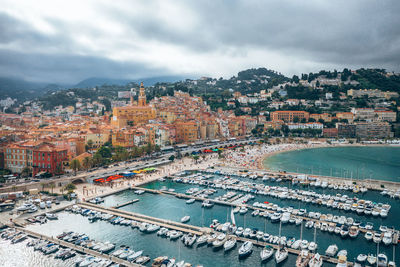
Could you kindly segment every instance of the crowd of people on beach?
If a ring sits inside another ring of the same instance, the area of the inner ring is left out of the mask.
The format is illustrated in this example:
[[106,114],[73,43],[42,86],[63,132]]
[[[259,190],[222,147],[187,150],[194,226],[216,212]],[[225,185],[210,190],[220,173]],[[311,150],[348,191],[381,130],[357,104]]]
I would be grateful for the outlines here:
[[308,144],[286,143],[284,144],[278,144],[272,145],[262,144],[255,146],[247,146],[242,149],[228,150],[224,152],[225,160],[225,164],[226,166],[246,168],[253,169],[260,169],[264,168],[263,164],[263,160],[268,157],[274,154],[286,151],[302,149],[307,148],[312,148],[321,145],[312,144]]

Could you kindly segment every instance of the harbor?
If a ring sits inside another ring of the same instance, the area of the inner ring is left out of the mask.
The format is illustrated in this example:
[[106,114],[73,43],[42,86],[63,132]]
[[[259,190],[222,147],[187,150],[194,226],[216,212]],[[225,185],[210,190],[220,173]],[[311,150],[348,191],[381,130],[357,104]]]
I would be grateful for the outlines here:
[[[132,183],[129,179],[125,187],[116,187],[112,190],[101,190],[92,197],[85,197],[73,204],[63,205],[48,211],[21,217],[13,222],[22,231],[36,239],[41,238],[59,245],[62,250],[76,248],[76,253],[88,260],[96,259],[99,263],[92,262],[90,266],[105,266],[113,264],[121,266],[145,265],[160,266],[164,263],[170,266],[277,266],[375,266],[379,261],[379,266],[396,266],[398,259],[395,252],[399,237],[400,224],[395,217],[400,212],[398,203],[400,196],[395,183],[383,188],[366,182],[329,178],[321,176],[227,167],[223,164],[212,167],[190,169],[191,164],[186,164],[172,172],[161,169],[158,175],[148,174],[151,179]],[[77,265],[70,260],[62,262],[59,266]],[[23,204],[29,209],[35,209],[31,204]],[[62,236],[73,243],[56,238]],[[98,252],[104,248],[110,250],[106,253]],[[95,251],[91,247],[98,243]],[[124,258],[117,257],[121,252]]]

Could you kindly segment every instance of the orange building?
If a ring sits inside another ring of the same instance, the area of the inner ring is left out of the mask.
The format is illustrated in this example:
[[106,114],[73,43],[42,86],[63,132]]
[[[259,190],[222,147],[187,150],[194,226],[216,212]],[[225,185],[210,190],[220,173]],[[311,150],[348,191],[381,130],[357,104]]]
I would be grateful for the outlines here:
[[122,128],[131,125],[135,125],[147,123],[148,121],[156,118],[156,110],[150,106],[146,102],[146,97],[144,88],[141,82],[140,89],[140,93],[138,99],[138,105],[134,105],[132,97],[131,100],[131,105],[123,107],[113,107],[113,116],[111,121],[111,125],[118,128]]
[[198,138],[198,127],[196,122],[192,121],[185,122],[181,121],[177,121],[176,123],[175,121],[176,133],[176,142],[179,143],[188,143],[196,141]]
[[27,163],[28,159],[27,152],[26,148],[22,146],[19,144],[11,144],[6,147],[5,152],[5,165],[6,169],[8,169],[13,173],[21,173],[24,168],[27,167]]
[[325,122],[331,122],[332,120],[332,115],[328,113],[324,113],[322,114],[310,114],[310,118],[312,118],[316,120],[317,121],[319,121],[321,119]]
[[347,121],[351,123],[352,122],[354,121],[354,114],[351,112],[339,112],[341,113],[336,113],[336,118],[337,116],[338,120],[347,119]]
[[272,121],[277,121],[281,120],[287,122],[293,122],[295,118],[298,118],[300,120],[304,119],[308,120],[309,118],[309,112],[303,111],[275,111],[271,113],[271,117]]

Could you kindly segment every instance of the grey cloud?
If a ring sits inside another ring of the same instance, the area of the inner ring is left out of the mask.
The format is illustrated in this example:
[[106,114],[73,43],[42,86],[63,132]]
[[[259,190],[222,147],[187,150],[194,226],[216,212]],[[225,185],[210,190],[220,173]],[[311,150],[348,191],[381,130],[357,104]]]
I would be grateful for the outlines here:
[[97,57],[61,54],[59,55],[33,54],[28,54],[16,52],[12,52],[5,50],[0,50],[0,72],[3,76],[22,77],[30,81],[50,82],[71,84],[90,77],[120,78],[131,79],[164,75],[168,74],[165,70],[147,67],[140,63],[124,62],[119,62]]
[[[310,63],[316,66],[353,67],[382,67],[391,70],[400,71],[400,6],[400,2],[395,0],[382,1],[366,0],[345,1],[293,0],[273,0],[269,1],[253,0],[206,0],[202,1],[175,1],[170,5],[182,5],[193,13],[195,23],[189,30],[185,27],[181,30],[172,27],[161,18],[153,16],[154,2],[125,3],[122,7],[100,4],[93,7],[99,15],[99,20],[105,17],[129,30],[125,33],[127,38],[138,37],[127,42],[135,49],[135,43],[143,43],[154,40],[162,44],[171,44],[181,48],[179,57],[184,57],[186,53],[204,55],[207,60],[211,54],[216,57],[228,55],[242,65],[247,65],[257,61],[247,56],[251,50],[274,52],[282,57]],[[45,35],[36,31],[25,22],[0,13],[0,44],[14,44],[25,48],[23,52],[4,50],[0,51],[0,75],[4,76],[14,72],[29,79],[56,81],[75,81],[92,76],[104,76],[110,78],[139,77],[143,75],[169,75],[169,62],[165,62],[165,68],[155,69],[133,58],[130,62],[119,62],[104,58],[106,56],[75,42],[71,37],[75,30],[83,30],[92,36],[104,34],[101,28],[95,25],[79,25],[63,21],[62,16],[56,19],[48,19],[49,23],[58,30],[57,34]],[[299,69],[305,64],[298,64],[298,69],[292,70],[293,66],[282,66],[279,70],[300,73],[307,70]],[[131,11],[138,5],[143,5],[143,12],[133,16]],[[125,46],[124,42],[120,43],[116,40],[116,47]],[[182,70],[173,70],[175,75]],[[203,75],[193,70],[194,75]],[[266,67],[270,67],[266,58]],[[35,52],[30,51],[33,46]]]

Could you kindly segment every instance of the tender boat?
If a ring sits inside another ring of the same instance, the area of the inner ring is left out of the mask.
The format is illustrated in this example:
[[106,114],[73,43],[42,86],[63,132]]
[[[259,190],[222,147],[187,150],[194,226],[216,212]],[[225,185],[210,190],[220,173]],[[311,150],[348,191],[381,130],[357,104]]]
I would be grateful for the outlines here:
[[185,223],[189,221],[190,220],[190,216],[186,215],[188,216],[183,216],[185,217],[181,218],[181,223]]
[[191,204],[195,202],[195,199],[193,198],[189,199],[186,201],[186,204]]

